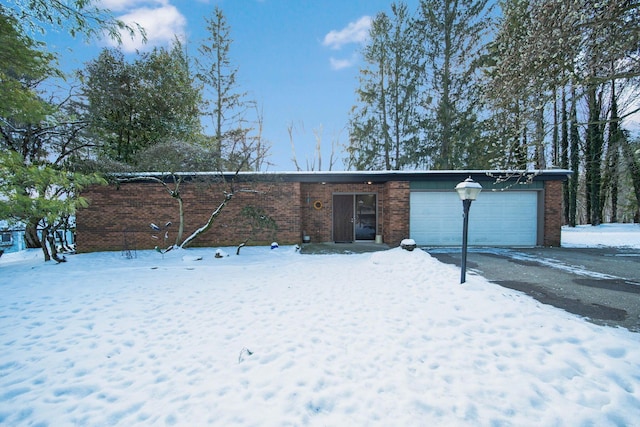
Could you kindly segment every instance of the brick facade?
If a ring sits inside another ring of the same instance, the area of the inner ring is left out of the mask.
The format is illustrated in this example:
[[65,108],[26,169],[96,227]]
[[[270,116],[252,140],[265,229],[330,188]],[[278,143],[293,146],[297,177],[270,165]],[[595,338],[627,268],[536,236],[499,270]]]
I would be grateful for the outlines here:
[[[339,176],[326,175],[272,176],[253,176],[254,180],[235,185],[234,196],[213,223],[212,227],[190,245],[203,247],[234,246],[251,237],[249,244],[268,245],[272,240],[284,245],[301,243],[303,234],[310,236],[312,242],[333,242],[333,195],[338,194],[375,194],[377,201],[377,235],[381,235],[384,243],[396,247],[402,239],[409,237],[411,181],[394,175],[382,178],[374,173],[368,177],[374,180],[361,179],[357,173],[343,173]],[[77,251],[82,252],[123,250],[126,243],[130,248],[151,249],[155,246],[164,246],[164,232],[154,232],[148,225],[154,223],[161,226],[171,221],[167,245],[174,243],[179,223],[179,204],[160,183],[151,181],[122,183],[118,185],[92,186],[81,194],[91,202],[88,208],[78,210],[76,215],[77,231]],[[184,230],[183,239],[205,224],[212,213],[224,199],[225,190],[229,190],[228,184],[195,179],[181,183],[180,191],[184,204]],[[562,219],[562,179],[544,180],[542,245],[549,246],[560,246]],[[276,222],[277,230],[267,230],[251,236],[251,229],[240,213],[245,205],[260,208]],[[318,182],[323,178],[331,178],[324,182]]]
[[402,240],[409,237],[410,201],[410,186],[409,182],[403,181],[391,181],[386,183],[385,188],[385,199],[387,202],[384,208],[385,211],[383,224],[384,230],[384,241],[395,246],[399,245]]
[[[154,233],[149,224],[154,223],[161,226],[171,221],[168,244],[174,243],[179,222],[179,208],[177,199],[172,198],[161,184],[152,182],[136,182],[105,186],[93,186],[82,193],[90,202],[89,207],[78,211],[76,215],[77,229],[77,251],[82,252],[117,250],[123,249],[125,236],[131,246],[141,249],[152,249],[155,245],[163,246],[163,233]],[[275,220],[278,228],[275,232],[270,230],[258,233],[249,244],[269,244],[274,240],[285,243],[300,242],[300,183],[256,183],[237,187],[234,196],[214,222],[211,228],[194,241],[191,246],[235,246],[250,236],[250,226],[243,222],[240,212],[244,206],[260,207]],[[224,191],[228,188],[222,184],[195,182],[185,182],[180,186],[184,207],[184,239],[206,223],[211,214],[224,199]]]
[[381,234],[382,231],[381,218],[383,218],[384,194],[384,184],[348,183],[343,184],[337,183],[326,184],[318,183],[303,183],[301,186],[301,207],[302,231],[311,237],[311,241],[316,242],[327,242],[333,240],[333,194],[376,194],[377,198],[377,213],[378,221],[376,234]]
[[544,192],[544,217],[543,246],[561,246],[561,228],[563,224],[563,193],[561,181],[545,181]]

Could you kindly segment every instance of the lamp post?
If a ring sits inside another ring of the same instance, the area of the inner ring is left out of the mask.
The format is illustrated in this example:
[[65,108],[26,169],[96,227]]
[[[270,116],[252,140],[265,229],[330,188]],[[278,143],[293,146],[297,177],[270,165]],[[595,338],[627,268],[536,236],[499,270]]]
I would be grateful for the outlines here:
[[474,181],[470,177],[456,185],[455,189],[463,203],[463,236],[462,249],[461,272],[461,284],[465,283],[466,279],[466,269],[467,247],[468,225],[468,218],[471,202],[476,199],[482,188],[480,184]]

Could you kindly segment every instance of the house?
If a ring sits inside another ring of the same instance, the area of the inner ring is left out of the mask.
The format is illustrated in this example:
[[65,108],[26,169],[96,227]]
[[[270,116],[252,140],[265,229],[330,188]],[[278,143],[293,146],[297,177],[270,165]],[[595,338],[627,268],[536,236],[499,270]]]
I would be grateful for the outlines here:
[[[267,244],[276,239],[281,245],[301,243],[306,235],[311,242],[347,242],[370,241],[397,246],[403,238],[412,238],[421,246],[460,246],[462,231],[462,205],[454,188],[457,183],[469,177],[482,185],[483,191],[472,205],[469,217],[469,244],[479,246],[559,246],[562,222],[562,184],[572,172],[565,170],[545,170],[529,172],[487,171],[469,171],[281,172],[225,174],[207,173],[178,174],[182,181],[179,188],[184,207],[184,238],[204,225],[230,191],[234,196],[207,230],[191,246],[234,246],[250,237],[253,244]],[[90,201],[89,207],[77,211],[77,251],[86,252],[131,248],[144,249],[174,243],[180,218],[178,200],[171,197],[175,176],[158,174],[126,175],[127,181],[107,186],[91,186],[81,194]],[[277,230],[259,230],[255,234],[241,215],[244,206],[259,208],[277,223]],[[160,224],[162,230],[151,230],[150,223]],[[164,180],[166,187],[157,180]]]

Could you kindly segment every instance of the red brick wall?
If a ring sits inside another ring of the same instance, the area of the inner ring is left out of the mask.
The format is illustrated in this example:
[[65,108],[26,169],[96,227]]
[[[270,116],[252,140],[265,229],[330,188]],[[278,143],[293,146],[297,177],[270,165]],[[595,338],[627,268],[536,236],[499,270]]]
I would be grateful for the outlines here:
[[561,246],[561,230],[563,223],[563,210],[562,212],[563,196],[562,181],[545,181],[544,194],[544,229],[543,246]]
[[[163,247],[163,233],[154,233],[149,226],[151,222],[162,226],[169,221],[173,223],[169,230],[169,244],[174,243],[179,223],[179,209],[177,200],[170,197],[166,190],[158,183],[139,183],[124,183],[117,186],[94,186],[84,191],[82,195],[90,200],[89,208],[78,210],[76,215],[77,229],[77,248],[79,252],[122,250],[124,245],[124,231],[126,230],[130,245],[138,249],[150,249],[157,245]],[[193,242],[190,246],[234,246],[250,236],[250,227],[241,223],[240,209],[248,205],[263,209],[275,221],[279,230],[263,232],[251,240],[249,244],[269,244],[274,240],[282,244],[292,244],[300,242],[300,183],[251,183],[246,185],[237,185],[235,195],[216,220],[210,229]],[[225,185],[199,182],[184,182],[180,188],[184,203],[185,225],[183,239],[205,224],[211,214],[224,199]],[[160,239],[153,239],[154,234]]]
[[[236,192],[234,197],[208,231],[193,242],[192,246],[234,246],[250,236],[250,227],[240,222],[242,207],[249,205],[262,209],[277,222],[278,230],[264,232],[252,239],[249,244],[268,244],[274,240],[282,244],[295,244],[301,241],[303,232],[307,233],[313,242],[328,242],[333,240],[332,202],[334,193],[376,193],[378,201],[378,234],[382,234],[384,243],[396,247],[402,239],[409,237],[410,199],[410,183],[405,181],[391,181],[383,184],[356,183],[352,184],[276,182],[270,183],[251,183],[237,187],[251,192]],[[149,226],[151,222],[162,225],[169,221],[173,223],[169,230],[169,244],[174,243],[179,221],[178,204],[159,183],[125,183],[118,186],[94,186],[84,191],[82,195],[90,200],[90,206],[76,213],[77,231],[77,248],[79,252],[123,250],[125,229],[130,246],[139,249],[150,249],[157,245],[162,246],[162,233],[154,233]],[[225,187],[220,184],[197,182],[182,183],[181,192],[184,201],[185,223],[184,238],[203,225],[223,199]],[[562,219],[562,181],[546,181],[544,192],[544,228],[543,245],[548,246],[560,246]],[[321,203],[321,209],[313,208],[316,201]],[[153,239],[154,234],[160,239]]]
[[410,186],[409,182],[403,181],[390,181],[385,184],[385,195],[386,203],[384,207],[384,231],[383,236],[385,243],[391,246],[398,246],[402,240],[409,237],[409,225],[410,213],[409,209],[410,203]]
[[[385,184],[373,184],[359,183],[343,184],[329,183],[325,184],[317,183],[302,183],[300,189],[301,220],[302,226],[301,232],[306,232],[310,237],[312,242],[329,242],[333,240],[332,202],[334,193],[377,193],[378,213],[378,227],[377,234],[381,234],[382,228],[383,208],[385,199],[384,194]],[[318,200],[323,206],[319,209],[315,209],[314,204]]]

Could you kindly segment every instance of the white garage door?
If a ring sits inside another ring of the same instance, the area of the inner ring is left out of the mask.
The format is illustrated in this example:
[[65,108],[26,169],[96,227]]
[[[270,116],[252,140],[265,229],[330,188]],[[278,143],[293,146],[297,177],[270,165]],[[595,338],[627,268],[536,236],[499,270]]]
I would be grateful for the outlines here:
[[[481,192],[477,200],[473,202],[470,209],[468,243],[477,246],[535,246],[537,242],[537,228],[538,196],[536,191],[506,191],[502,192]],[[420,245],[449,246],[460,246],[462,241],[463,213],[462,203],[455,191],[441,192],[430,192],[410,192],[410,236]]]

